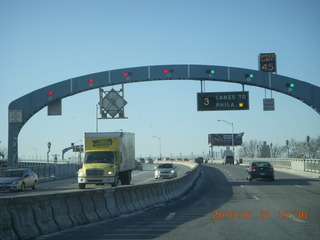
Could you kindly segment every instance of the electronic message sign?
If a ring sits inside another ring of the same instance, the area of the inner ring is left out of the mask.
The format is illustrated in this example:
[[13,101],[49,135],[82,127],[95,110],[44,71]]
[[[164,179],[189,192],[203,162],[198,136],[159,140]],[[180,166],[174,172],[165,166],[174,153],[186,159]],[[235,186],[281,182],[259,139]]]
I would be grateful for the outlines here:
[[231,110],[248,110],[249,108],[249,92],[245,91],[240,91],[242,92],[218,92],[198,93],[197,96],[197,101],[198,111],[208,111]]
[[261,53],[259,56],[259,69],[260,71],[271,72],[276,72],[276,54],[274,53]]

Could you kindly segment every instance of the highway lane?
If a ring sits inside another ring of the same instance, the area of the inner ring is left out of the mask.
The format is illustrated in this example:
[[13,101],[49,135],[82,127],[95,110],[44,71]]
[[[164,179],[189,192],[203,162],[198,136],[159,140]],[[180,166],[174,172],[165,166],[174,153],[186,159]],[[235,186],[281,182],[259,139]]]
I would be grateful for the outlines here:
[[[298,176],[280,172],[276,172],[276,178],[275,182],[261,181],[247,182],[244,166],[234,165],[209,164],[201,166],[201,177],[198,182],[196,188],[187,195],[179,200],[164,206],[157,206],[150,210],[123,216],[45,236],[37,239],[76,239],[80,240],[99,239],[192,239],[255,239],[300,239],[309,240],[320,239],[320,181],[315,179],[309,179]],[[288,215],[286,211],[291,211]]]
[[[30,196],[46,194],[51,194],[63,192],[86,191],[84,190],[79,190],[76,176],[75,178],[71,178],[65,179],[39,183],[37,186],[37,190],[27,189],[23,192],[0,191],[0,198],[3,198],[19,196]],[[168,181],[165,179],[155,179],[154,176],[155,167],[159,164],[143,164],[143,171],[137,170],[132,171],[132,178],[131,185],[143,184],[162,181]],[[184,165],[177,164],[178,170],[178,176],[186,173],[190,168]],[[111,187],[109,185],[97,186],[91,184],[86,186],[86,189],[107,188]]]

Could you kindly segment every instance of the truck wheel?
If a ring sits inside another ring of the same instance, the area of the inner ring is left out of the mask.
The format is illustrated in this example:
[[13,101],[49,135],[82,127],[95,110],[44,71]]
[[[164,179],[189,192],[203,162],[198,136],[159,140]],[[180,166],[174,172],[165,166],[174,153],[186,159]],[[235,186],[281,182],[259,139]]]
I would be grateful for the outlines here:
[[115,177],[114,181],[111,185],[111,187],[117,187],[118,183],[118,177]]
[[130,185],[131,181],[131,171],[128,172],[127,185]]
[[86,184],[84,183],[79,183],[79,189],[85,189]]
[[130,185],[131,179],[131,171],[125,171],[127,172],[122,172],[120,176],[121,185]]

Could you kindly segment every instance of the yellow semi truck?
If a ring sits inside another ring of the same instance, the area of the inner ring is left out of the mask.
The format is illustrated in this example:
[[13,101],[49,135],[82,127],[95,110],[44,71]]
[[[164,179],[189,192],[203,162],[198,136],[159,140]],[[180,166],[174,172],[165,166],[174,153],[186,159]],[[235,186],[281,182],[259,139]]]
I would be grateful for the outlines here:
[[92,133],[84,133],[84,149],[85,153],[84,160],[82,167],[78,172],[78,183],[80,189],[84,189],[87,184],[94,184],[99,185],[110,184],[114,187],[117,186],[119,181],[120,181],[122,185],[129,185],[131,181],[131,175],[132,171],[135,167],[135,137],[134,133],[122,132],[96,132]]

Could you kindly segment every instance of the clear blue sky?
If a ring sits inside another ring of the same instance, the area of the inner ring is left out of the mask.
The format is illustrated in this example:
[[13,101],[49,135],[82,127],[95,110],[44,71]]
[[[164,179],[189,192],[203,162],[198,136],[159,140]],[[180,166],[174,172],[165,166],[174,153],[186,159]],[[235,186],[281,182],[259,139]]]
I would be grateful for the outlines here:
[[[8,106],[10,102],[32,91],[57,82],[87,74],[121,68],[152,65],[171,64],[192,64],[215,65],[254,69],[258,69],[258,53],[273,52],[277,54],[277,62],[278,74],[294,78],[320,86],[320,0],[271,0],[267,1],[249,0],[183,0],[163,0],[159,1],[141,0],[27,0],[0,0],[0,142],[0,149],[7,148],[8,128]],[[217,120],[221,119],[234,123],[234,133],[245,132],[243,140],[247,141],[255,139],[275,144],[284,144],[287,139],[295,139],[303,142],[308,134],[312,138],[320,136],[320,115],[298,100],[276,92],[272,92],[276,105],[276,111],[264,113],[262,103],[265,96],[265,89],[247,86],[246,90],[250,91],[250,111],[224,111],[196,112],[196,93],[200,91],[200,81],[160,81],[129,84],[125,85],[125,97],[128,103],[125,109],[127,120],[99,120],[99,131],[115,131],[120,129],[136,133],[136,156],[159,156],[159,142],[153,135],[160,137],[162,142],[162,152],[163,156],[208,152],[207,137],[208,133],[231,133],[231,126]],[[21,131],[19,137],[19,157],[46,156],[48,140],[52,143],[51,153],[61,154],[62,149],[69,146],[72,141],[80,144],[84,132],[96,131],[95,110],[98,99],[98,89],[63,99],[63,116],[47,116],[47,108],[43,109],[28,121]],[[206,92],[233,91],[242,91],[241,85],[232,83],[214,82],[206,82]],[[266,93],[269,98],[272,94],[267,89]]]

